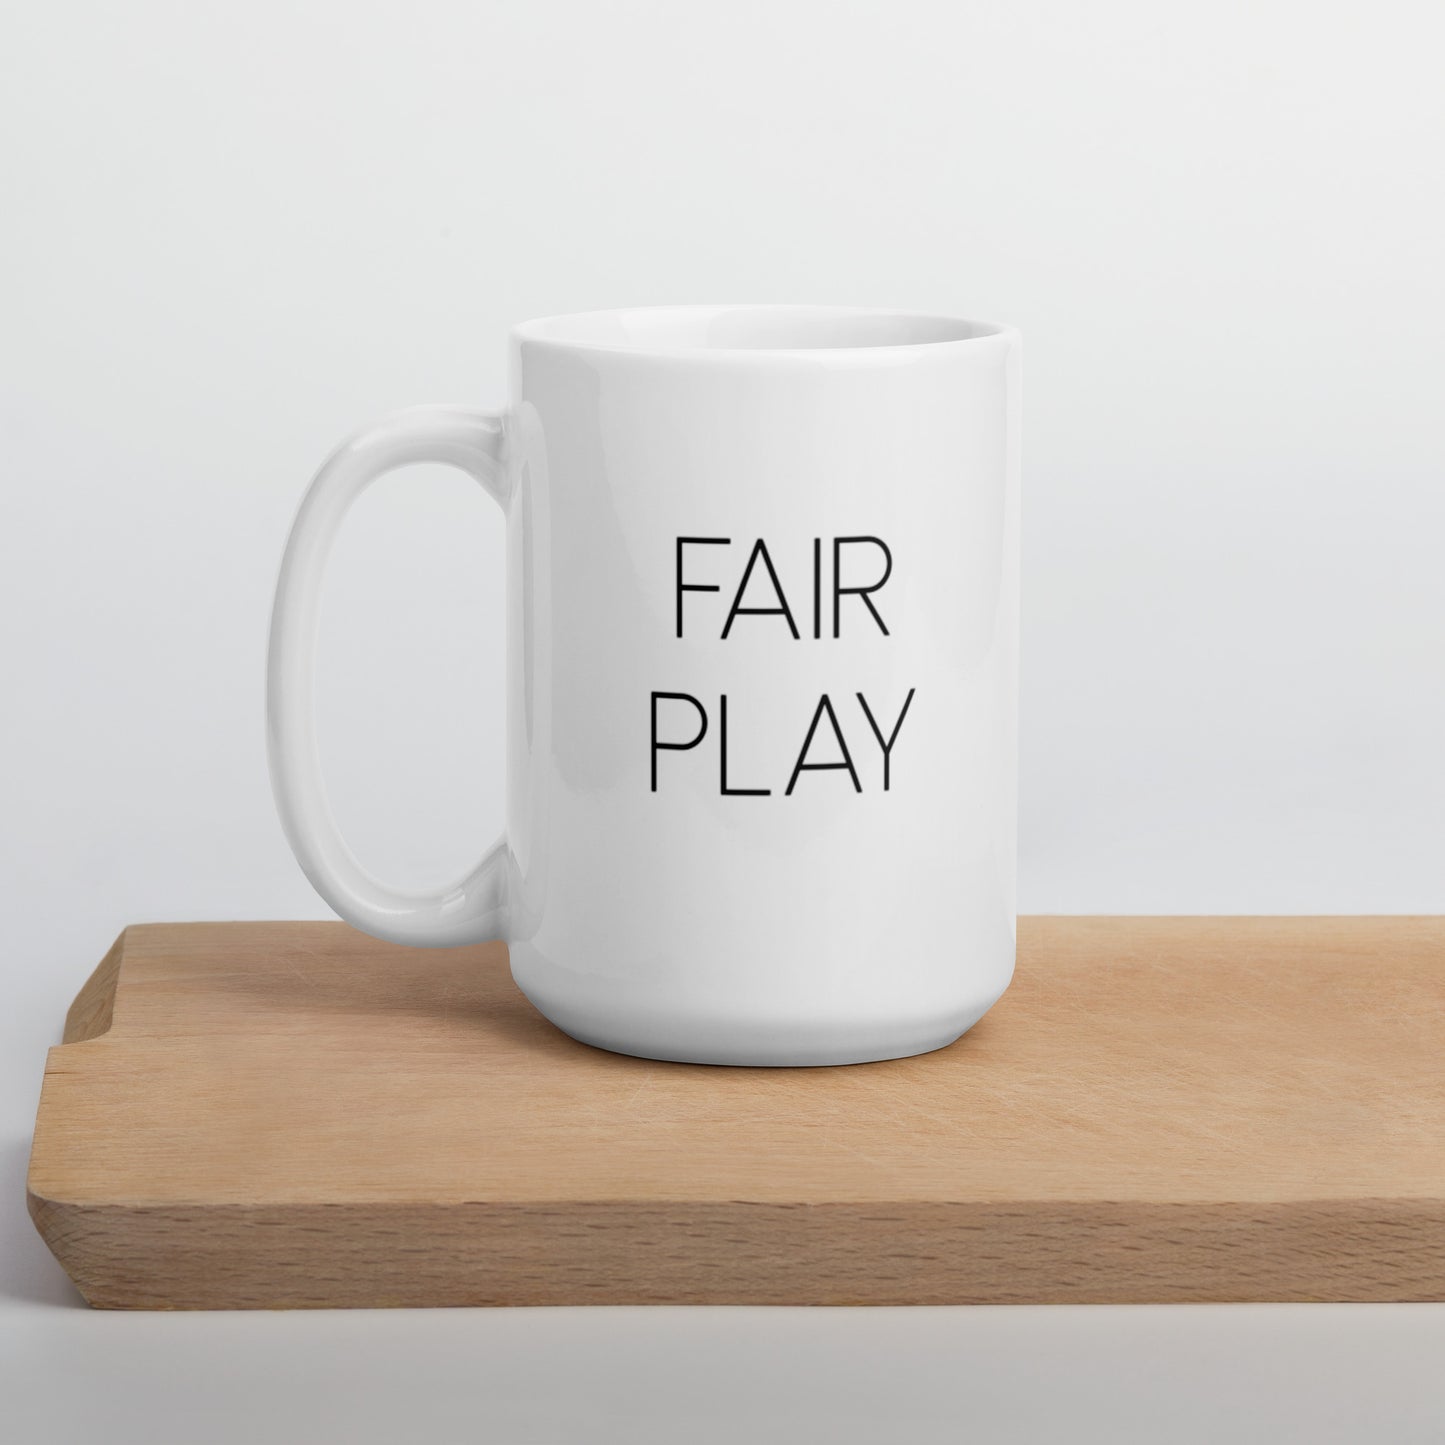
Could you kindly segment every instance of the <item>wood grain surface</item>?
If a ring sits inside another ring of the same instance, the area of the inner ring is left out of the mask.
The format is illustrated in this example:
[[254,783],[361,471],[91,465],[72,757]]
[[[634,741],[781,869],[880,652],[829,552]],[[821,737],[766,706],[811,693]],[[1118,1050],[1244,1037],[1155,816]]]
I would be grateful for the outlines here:
[[578,1045],[538,1016],[513,987],[502,946],[423,952],[377,942],[333,922],[138,925],[125,931],[80,994],[47,1064],[30,1167],[30,1209],[41,1234],[92,1305],[129,1308],[626,1303],[879,1303],[1445,1299],[1445,918],[1077,918],[1021,919],[1017,978],[1003,1000],[965,1039],[935,1054],[894,1062],[810,1070],[751,1070],[639,1061]]

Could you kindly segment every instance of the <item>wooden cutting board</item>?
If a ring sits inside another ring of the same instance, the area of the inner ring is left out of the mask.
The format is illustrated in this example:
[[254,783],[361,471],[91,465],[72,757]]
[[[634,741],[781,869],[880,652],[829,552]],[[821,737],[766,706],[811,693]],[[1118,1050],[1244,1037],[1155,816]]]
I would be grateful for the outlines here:
[[1244,1300],[1416,1300],[1445,1298],[1445,918],[1025,918],[1016,979],[1005,999],[962,1041],[936,1054],[895,1062],[813,1070],[753,1070],[656,1063],[599,1052],[556,1032],[515,991],[501,946],[422,952],[380,943],[335,923],[175,924],[126,929],[80,994],[47,1065],[29,1174],[30,1210],[42,1235],[91,1304],[121,1309],[678,1302],[779,1304]]

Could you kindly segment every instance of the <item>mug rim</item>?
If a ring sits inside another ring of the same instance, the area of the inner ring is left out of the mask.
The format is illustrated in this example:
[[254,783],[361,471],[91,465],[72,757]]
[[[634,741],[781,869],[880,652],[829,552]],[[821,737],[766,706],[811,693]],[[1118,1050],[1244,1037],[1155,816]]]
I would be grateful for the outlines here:
[[[513,342],[616,355],[721,360],[741,358],[790,357],[873,359],[954,351],[984,342],[1019,339],[1016,327],[948,314],[894,308],[776,303],[720,303],[620,307],[556,314],[522,321],[510,329]],[[701,340],[677,339],[711,323],[734,323],[731,329],[745,333],[748,322],[777,339],[791,325],[799,336],[833,327],[835,335],[856,335],[863,339],[816,342]]]

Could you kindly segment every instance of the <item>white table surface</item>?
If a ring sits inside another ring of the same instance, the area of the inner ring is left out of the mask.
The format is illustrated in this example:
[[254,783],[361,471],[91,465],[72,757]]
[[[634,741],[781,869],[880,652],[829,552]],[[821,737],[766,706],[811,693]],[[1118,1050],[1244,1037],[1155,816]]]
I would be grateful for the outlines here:
[[1438,1442],[1445,1435],[1445,1305],[1085,1307],[854,1309],[673,1308],[179,1314],[115,1314],[85,1310],[13,1209],[6,1216],[4,1300],[0,1304],[0,1434],[15,1442],[282,1442],[306,1439],[361,1441],[853,1441],[929,1439],[1217,1442]]

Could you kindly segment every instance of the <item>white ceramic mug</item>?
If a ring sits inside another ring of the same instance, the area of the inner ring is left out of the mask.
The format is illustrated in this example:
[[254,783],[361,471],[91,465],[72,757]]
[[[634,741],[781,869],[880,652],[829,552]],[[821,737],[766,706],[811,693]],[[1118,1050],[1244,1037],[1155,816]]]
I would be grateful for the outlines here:
[[[1018,516],[1018,336],[1006,327],[932,316],[813,307],[679,307],[587,314],[527,322],[512,333],[512,405],[498,413],[432,407],[402,413],[345,443],[323,466],[300,508],[281,569],[270,640],[269,737],[275,795],[290,842],[311,883],[346,921],[381,938],[432,947],[505,939],[515,981],[541,1012],[575,1038],[616,1051],[673,1060],[756,1065],[840,1064],[939,1049],[973,1025],[1006,989],[1014,961]],[[504,835],[465,878],[429,894],[403,893],[368,875],[340,837],[323,793],[313,724],[312,669],[324,559],[348,506],[378,476],[405,463],[451,462],[480,482],[507,514],[507,813]]]

